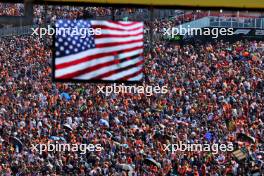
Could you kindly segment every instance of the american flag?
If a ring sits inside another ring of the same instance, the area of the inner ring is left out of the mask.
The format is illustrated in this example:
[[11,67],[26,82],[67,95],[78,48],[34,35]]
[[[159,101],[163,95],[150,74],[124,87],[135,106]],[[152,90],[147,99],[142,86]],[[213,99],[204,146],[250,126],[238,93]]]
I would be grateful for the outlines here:
[[[56,26],[55,45],[55,70],[54,72],[55,80],[91,80],[114,81],[140,81],[143,76],[143,66],[144,62],[143,53],[143,23],[141,22],[108,21],[88,20],[58,20],[55,25]],[[89,32],[82,36],[81,29],[88,29],[101,30],[100,34],[96,35],[89,34]],[[62,29],[69,29],[68,31],[63,33]]]

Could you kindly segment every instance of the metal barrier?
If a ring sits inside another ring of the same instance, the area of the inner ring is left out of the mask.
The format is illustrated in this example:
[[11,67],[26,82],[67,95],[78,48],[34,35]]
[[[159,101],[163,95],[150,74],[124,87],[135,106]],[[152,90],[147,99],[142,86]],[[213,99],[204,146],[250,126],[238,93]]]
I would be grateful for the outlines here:
[[234,17],[212,17],[211,15],[210,20],[210,26],[213,27],[222,27],[239,28],[257,28],[264,29],[264,18],[248,18],[238,17],[240,18]]
[[[25,35],[29,35],[33,33],[31,32],[33,32],[31,28],[35,28],[39,26],[35,25],[31,25],[33,26],[25,26],[17,27],[3,28],[1,29],[0,27],[0,37],[16,36]],[[162,34],[156,33],[152,35],[154,36],[151,36],[150,32],[149,31],[145,31],[144,36],[146,39],[150,39],[152,37],[153,39],[154,40],[160,40],[162,38]]]
[[[150,10],[146,9],[142,10],[143,11],[139,11],[134,13],[124,13],[124,12],[121,14],[115,14],[115,19],[118,20],[122,20],[125,18],[126,18],[131,21],[149,21],[151,17]],[[153,18],[156,19],[160,20],[165,18],[182,15],[183,13],[183,11],[179,10],[164,10],[160,11],[159,9],[154,9],[153,12]],[[112,18],[112,16],[111,15],[107,15],[107,16],[95,17],[95,19],[102,20],[111,20]]]
[[238,17],[240,18],[234,17],[220,17],[208,16],[197,20],[191,21],[180,25],[184,28],[189,28],[187,27],[194,28],[215,27],[234,28],[240,28],[259,29],[264,29],[264,18],[248,18]]
[[[143,9],[140,11],[138,11],[134,13],[128,13],[124,12],[120,14],[115,14],[115,20],[124,20],[126,19],[130,21],[150,21],[151,19],[150,9]],[[28,26],[22,26],[6,28],[0,28],[0,37],[9,36],[25,35],[30,34],[33,32],[31,28],[34,28],[38,26],[36,25],[30,25]],[[154,9],[153,12],[153,18],[156,19],[162,19],[166,17],[181,15],[184,12],[180,10],[162,10],[162,12],[158,9]],[[107,15],[105,16],[97,16],[93,19],[100,20],[112,20],[113,17],[111,15]]]
[[31,25],[29,26],[22,26],[18,27],[4,28],[0,29],[0,37],[11,36],[26,35],[28,35],[32,33],[32,29],[30,28],[34,28],[37,26],[35,25]]

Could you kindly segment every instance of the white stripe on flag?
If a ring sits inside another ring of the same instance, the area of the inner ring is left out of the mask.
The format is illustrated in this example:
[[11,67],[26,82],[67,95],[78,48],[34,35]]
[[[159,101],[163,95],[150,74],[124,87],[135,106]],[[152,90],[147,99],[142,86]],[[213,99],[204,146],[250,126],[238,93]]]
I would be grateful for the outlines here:
[[[61,69],[57,69],[55,73],[56,78],[57,77],[60,77],[66,74],[72,73],[78,71],[78,70],[82,70],[99,64],[115,60],[117,58],[114,56],[106,56],[104,57],[103,57],[89,61],[78,64]],[[122,59],[136,55],[141,54],[143,51],[143,49],[138,49],[140,50],[137,50],[120,54],[119,54],[117,59],[119,60]]]
[[95,71],[85,74],[75,77],[74,79],[86,80],[91,79],[94,77],[96,77],[105,73],[112,71],[132,65],[142,61],[142,57],[138,57],[138,58],[124,62],[119,64],[113,65],[99,69]]
[[143,77],[143,73],[140,73],[140,74],[132,78],[128,79],[128,81],[137,81],[142,79]]
[[127,75],[128,75],[138,72],[141,68],[142,70],[142,66],[138,66],[138,67],[131,68],[131,69],[120,72],[115,74],[108,77],[103,78],[103,80],[116,80],[121,78]]
[[95,44],[109,43],[118,42],[125,42],[132,41],[136,40],[143,39],[143,35],[141,33],[141,35],[129,37],[119,38],[112,37],[110,38],[100,38],[95,40]]
[[143,46],[143,42],[137,42],[135,43],[122,45],[111,47],[99,48],[95,48],[84,51],[77,54],[75,54],[63,57],[57,58],[56,57],[55,63],[56,65],[73,61],[86,57],[98,54],[111,52],[120,51],[132,48],[137,47]]
[[[120,36],[127,35],[134,35],[140,33],[144,32],[143,31],[143,27],[140,29],[139,29],[131,31],[121,31],[109,29],[102,29],[101,31],[101,35],[105,34],[118,35],[122,35]],[[142,33],[141,35],[143,35]],[[98,36],[100,36],[99,34]]]
[[101,25],[108,26],[113,28],[117,28],[127,30],[133,29],[139,27],[143,27],[143,23],[141,22],[139,22],[133,25],[127,26],[123,26],[120,24],[121,25],[113,23],[112,23],[108,21],[93,21],[92,19],[91,24],[94,25]]

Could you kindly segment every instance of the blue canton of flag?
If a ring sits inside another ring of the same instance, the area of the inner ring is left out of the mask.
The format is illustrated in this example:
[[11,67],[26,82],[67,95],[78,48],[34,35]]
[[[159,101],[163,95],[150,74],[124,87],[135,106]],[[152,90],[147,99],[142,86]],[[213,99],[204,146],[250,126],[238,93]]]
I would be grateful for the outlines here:
[[78,20],[70,21],[72,20],[58,20],[56,24],[56,34],[55,38],[56,42],[55,43],[56,53],[56,57],[62,57],[78,53],[93,48],[95,48],[95,45],[94,36],[88,34],[90,33],[86,32],[85,35],[80,31],[87,31],[88,28],[91,28],[91,24],[90,21]]

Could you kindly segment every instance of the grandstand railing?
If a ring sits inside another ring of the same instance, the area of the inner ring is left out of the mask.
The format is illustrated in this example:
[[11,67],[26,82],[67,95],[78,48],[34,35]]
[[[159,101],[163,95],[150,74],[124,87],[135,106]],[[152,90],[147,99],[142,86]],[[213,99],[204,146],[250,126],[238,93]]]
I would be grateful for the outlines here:
[[27,26],[23,26],[7,28],[0,28],[0,37],[11,36],[26,35],[32,34],[33,30],[32,32],[32,28],[34,28],[37,26],[35,25],[31,25]]
[[[133,13],[123,13],[119,15],[117,13],[115,16],[115,20],[122,20],[125,18],[126,18],[131,21],[149,21],[151,17],[150,12],[150,11],[145,9],[145,10],[140,11]],[[176,17],[181,15],[185,12],[181,10],[162,10],[154,9],[153,12],[153,18],[156,19],[162,19],[172,17]],[[112,18],[111,14],[106,16],[98,16],[94,17],[94,19],[103,20],[111,20]]]
[[211,16],[209,17],[210,23],[210,27],[222,27],[239,28],[259,28],[263,29],[264,27],[264,18],[244,18],[238,17],[240,18],[234,17],[217,17]]
[[[36,28],[38,26],[36,25],[32,25],[30,26],[13,27],[7,28],[0,28],[0,37],[16,36],[25,35],[31,35],[33,31],[32,28]],[[153,38],[153,40],[158,40],[162,38],[162,34],[156,33],[153,35],[152,36],[148,30],[147,29],[144,33],[144,37],[147,39]]]
[[[14,27],[0,28],[0,37],[9,36],[27,35],[32,33],[33,32],[31,28],[35,28],[38,26],[36,25],[32,25],[30,26],[22,26]],[[115,16],[115,20],[124,20],[126,19],[130,21],[149,21],[151,17],[150,16],[149,10],[142,10],[142,12],[140,13],[123,13],[119,15],[116,14]],[[155,19],[162,19],[166,17],[173,16],[177,16],[182,14],[184,12],[180,10],[164,10],[161,12],[158,10],[154,10],[153,13],[154,13],[153,16]],[[93,19],[100,20],[112,20],[114,16],[108,15],[104,16],[97,16]]]
[[231,17],[222,17],[208,16],[202,18],[185,23],[181,24],[182,27],[185,28],[189,27],[194,28],[215,27],[223,28],[247,28],[264,29],[264,18],[257,18]]

